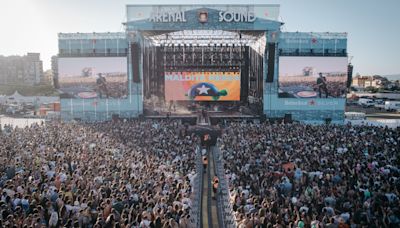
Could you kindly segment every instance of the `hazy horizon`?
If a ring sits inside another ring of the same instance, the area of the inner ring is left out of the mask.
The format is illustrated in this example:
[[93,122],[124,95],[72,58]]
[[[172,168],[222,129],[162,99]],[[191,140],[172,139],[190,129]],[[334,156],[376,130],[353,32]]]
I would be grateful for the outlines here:
[[[398,62],[398,56],[400,52],[400,32],[399,28],[400,15],[397,11],[400,7],[400,1],[394,0],[381,1],[375,0],[354,0],[350,1],[342,0],[333,1],[303,0],[294,1],[286,0],[273,0],[266,2],[258,0],[246,2],[250,4],[280,4],[280,20],[286,23],[282,27],[282,31],[323,32],[348,32],[348,50],[349,56],[353,56],[354,74],[359,73],[363,75],[389,75],[400,74],[400,68]],[[50,57],[58,53],[57,34],[75,32],[124,32],[122,24],[126,19],[125,10],[125,4],[167,4],[167,1],[160,1],[150,0],[141,2],[124,0],[107,1],[101,0],[88,0],[84,1],[72,0],[68,1],[56,0],[40,0],[34,1],[24,0],[4,1],[0,9],[0,26],[4,35],[0,37],[0,55],[24,55],[28,52],[40,52],[45,70],[50,69]],[[168,4],[213,4],[213,1],[187,1],[171,0]],[[217,4],[236,4],[244,2],[237,0],[229,1],[223,0]]]

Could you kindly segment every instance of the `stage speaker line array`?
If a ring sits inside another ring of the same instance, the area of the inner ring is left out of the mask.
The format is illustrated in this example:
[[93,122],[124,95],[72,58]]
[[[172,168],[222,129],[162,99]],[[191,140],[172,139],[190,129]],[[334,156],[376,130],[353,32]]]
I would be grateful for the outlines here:
[[284,117],[284,123],[292,123],[292,114],[285,114]]
[[276,44],[274,43],[268,43],[268,63],[267,67],[268,65],[267,71],[268,69],[266,81],[268,83],[272,83],[273,81],[274,76],[275,56],[275,50]]
[[139,44],[135,43],[132,43],[131,46],[132,65],[132,81],[135,83],[140,83],[139,67],[140,67],[139,61],[140,49]]

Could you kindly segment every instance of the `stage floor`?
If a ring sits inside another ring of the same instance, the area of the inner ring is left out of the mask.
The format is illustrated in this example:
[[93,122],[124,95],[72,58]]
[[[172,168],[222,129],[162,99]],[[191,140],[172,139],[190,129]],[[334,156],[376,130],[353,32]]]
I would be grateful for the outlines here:
[[[253,115],[243,114],[239,112],[226,112],[212,111],[208,111],[207,114],[210,118],[222,118],[233,119],[231,118],[240,119],[240,118],[247,119],[257,119],[261,117],[260,115]],[[161,113],[158,115],[144,115],[145,118],[154,119],[158,119],[169,118],[173,119],[186,118],[197,118],[200,114],[201,116],[201,112],[193,112],[191,113],[169,113],[171,114],[165,113]]]

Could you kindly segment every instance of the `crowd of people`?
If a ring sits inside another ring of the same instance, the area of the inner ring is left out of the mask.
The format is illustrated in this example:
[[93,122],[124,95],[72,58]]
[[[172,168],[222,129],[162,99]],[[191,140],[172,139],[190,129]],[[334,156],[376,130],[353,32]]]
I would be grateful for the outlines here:
[[[37,124],[24,128],[5,128],[0,135],[0,227],[168,227],[177,228],[193,227],[191,216],[194,180],[196,176],[195,161],[195,150],[200,141],[194,134],[190,135],[186,128],[175,121],[169,120],[161,121],[136,120],[98,123],[57,123]],[[299,123],[286,124],[276,123],[251,123],[239,122],[226,124],[218,141],[224,161],[224,170],[229,183],[232,209],[239,228],[261,227],[400,227],[400,222],[400,171],[399,166],[400,130],[377,127],[342,125],[307,125]]]
[[226,177],[230,185],[231,204],[238,227],[384,227],[400,227],[400,212],[399,205],[400,181],[399,176],[400,130],[379,127],[322,125],[316,126],[297,123],[289,124],[265,124],[231,123],[225,129],[218,143],[223,155]]
[[197,143],[197,136],[185,134],[180,125],[174,121],[127,121],[85,124],[81,123],[49,123],[45,125],[35,125],[21,129],[6,128],[0,135],[0,195],[0,227],[174,227],[191,227],[192,185],[196,174],[195,165],[195,147]]

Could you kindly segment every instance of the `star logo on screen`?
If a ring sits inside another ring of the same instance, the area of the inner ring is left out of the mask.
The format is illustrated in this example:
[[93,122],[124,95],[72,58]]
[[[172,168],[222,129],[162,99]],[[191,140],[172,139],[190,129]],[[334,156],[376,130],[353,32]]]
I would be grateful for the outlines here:
[[219,90],[216,86],[211,83],[206,82],[202,82],[192,85],[191,87],[186,95],[187,96],[192,100],[195,100],[197,96],[198,97],[210,97],[210,99],[215,101],[219,100],[221,96],[227,96],[229,92],[225,89]]
[[202,87],[196,89],[199,90],[199,95],[204,94],[208,95],[206,94],[208,94],[208,90],[210,90],[210,88],[208,88],[204,85],[202,85]]

